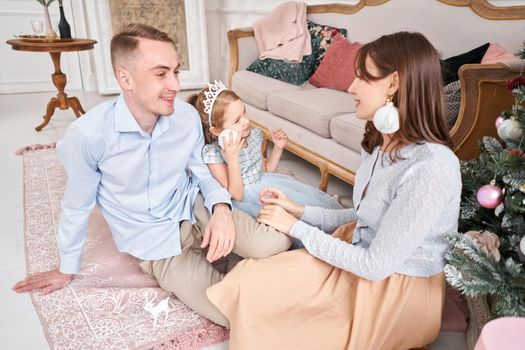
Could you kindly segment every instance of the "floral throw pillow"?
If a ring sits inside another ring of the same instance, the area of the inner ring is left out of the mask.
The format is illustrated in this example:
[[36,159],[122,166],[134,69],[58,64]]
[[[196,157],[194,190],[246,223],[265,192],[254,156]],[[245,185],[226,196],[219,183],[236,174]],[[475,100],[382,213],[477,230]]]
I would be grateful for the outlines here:
[[263,60],[257,58],[246,70],[257,73],[295,85],[300,85],[307,81],[319,65],[324,55],[327,48],[335,36],[339,33],[346,37],[346,29],[332,27],[325,25],[321,25],[308,20],[307,23],[311,38],[312,52],[310,55],[305,55],[300,63],[292,63],[282,60],[268,58]]
[[337,35],[339,33],[345,38],[347,37],[347,33],[346,29],[342,28],[337,28],[325,25],[321,25],[308,20],[308,28],[311,36],[312,50],[316,57],[316,69],[324,57],[324,56],[328,47],[332,41]]

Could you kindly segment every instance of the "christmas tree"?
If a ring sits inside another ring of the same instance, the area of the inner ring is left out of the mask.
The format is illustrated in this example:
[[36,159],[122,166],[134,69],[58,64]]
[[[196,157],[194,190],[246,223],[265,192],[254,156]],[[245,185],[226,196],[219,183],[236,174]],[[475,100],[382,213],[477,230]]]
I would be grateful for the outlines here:
[[[452,233],[447,237],[452,246],[446,257],[448,263],[445,268],[445,274],[448,282],[464,294],[473,297],[487,295],[490,301],[493,317],[512,316],[525,316],[525,84],[525,79],[521,75],[506,82],[506,86],[511,90],[515,100],[511,110],[502,112],[496,120],[495,125],[499,139],[488,137],[483,138],[479,159],[462,162],[461,167],[463,186],[459,225],[459,233]],[[525,41],[523,48],[518,54],[521,59],[525,59]]]

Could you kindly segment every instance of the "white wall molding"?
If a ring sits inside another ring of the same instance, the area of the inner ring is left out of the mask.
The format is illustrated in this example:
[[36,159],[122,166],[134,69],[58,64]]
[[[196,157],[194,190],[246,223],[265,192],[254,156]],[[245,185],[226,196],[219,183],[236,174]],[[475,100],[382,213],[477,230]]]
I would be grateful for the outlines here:
[[269,12],[276,6],[285,0],[250,1],[232,0],[215,0],[206,2],[206,14],[208,26],[208,37],[213,39],[208,42],[210,74],[210,80],[216,79],[226,81],[229,64],[229,47],[227,39],[227,31],[234,28],[250,26],[257,20]]
[[[98,91],[97,78],[96,72],[94,66],[94,50],[87,51],[83,51],[79,53],[79,62],[83,86],[84,90],[89,91]],[[74,23],[75,31],[74,36],[78,38],[92,38],[88,25],[89,23],[89,19],[86,14],[85,2],[82,0],[73,0],[71,9],[72,13],[72,19]],[[94,45],[96,47],[101,44],[98,43]]]

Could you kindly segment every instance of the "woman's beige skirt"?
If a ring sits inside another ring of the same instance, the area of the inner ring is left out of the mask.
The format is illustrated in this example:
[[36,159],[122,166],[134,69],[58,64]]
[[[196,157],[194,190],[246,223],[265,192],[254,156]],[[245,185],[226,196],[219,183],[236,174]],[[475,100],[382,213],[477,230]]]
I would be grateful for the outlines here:
[[[221,282],[207,289],[208,298],[230,319],[230,350],[250,350],[254,349],[277,350],[307,349],[324,350],[353,349],[359,350],[406,349],[421,347],[433,341],[437,336],[440,328],[445,286],[443,274],[427,277],[417,277],[395,274],[381,281],[369,281],[330,265],[312,256],[304,248],[263,259],[247,259],[240,262]],[[348,241],[356,225],[348,223],[333,234]]]

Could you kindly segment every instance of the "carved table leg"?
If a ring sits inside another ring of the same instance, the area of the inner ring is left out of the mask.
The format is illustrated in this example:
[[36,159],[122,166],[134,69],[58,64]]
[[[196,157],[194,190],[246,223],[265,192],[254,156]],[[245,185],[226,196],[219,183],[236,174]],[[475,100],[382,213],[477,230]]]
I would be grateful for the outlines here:
[[58,91],[57,96],[52,98],[48,103],[46,113],[43,122],[35,128],[37,131],[41,131],[49,122],[56,108],[65,109],[72,108],[77,118],[84,114],[85,112],[81,105],[77,97],[67,97],[67,95],[64,91],[67,81],[66,75],[60,70],[60,60],[61,52],[50,52],[54,65],[55,71],[52,75],[52,80]]
[[70,97],[68,98],[67,99],[67,103],[73,110],[77,118],[86,113],[84,109],[82,107],[77,97]]

